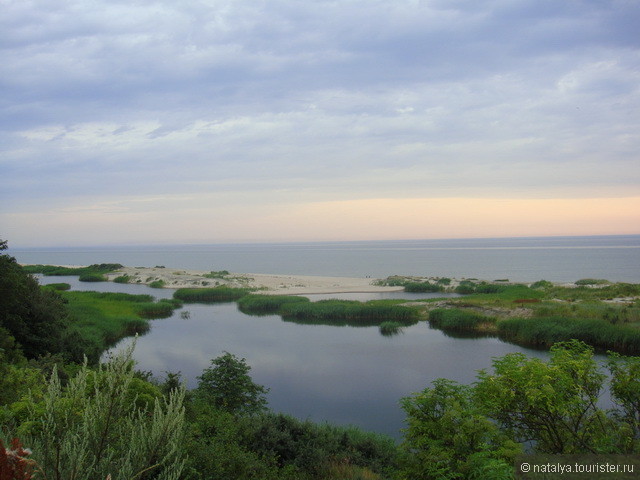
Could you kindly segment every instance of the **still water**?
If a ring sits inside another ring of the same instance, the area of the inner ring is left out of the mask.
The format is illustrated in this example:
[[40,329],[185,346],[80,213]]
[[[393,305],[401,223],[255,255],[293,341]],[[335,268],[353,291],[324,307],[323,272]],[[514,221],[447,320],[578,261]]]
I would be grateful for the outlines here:
[[[190,388],[196,385],[198,376],[211,360],[226,351],[245,358],[252,368],[251,375],[256,382],[270,388],[268,399],[271,410],[290,414],[299,418],[345,425],[351,424],[399,438],[405,415],[399,407],[399,398],[424,389],[436,378],[444,377],[465,383],[472,382],[478,369],[491,367],[491,358],[513,352],[526,352],[529,356],[547,357],[547,353],[526,349],[491,338],[453,338],[429,327],[425,322],[406,328],[401,334],[390,337],[381,336],[377,327],[345,327],[299,324],[283,321],[278,315],[252,316],[241,313],[234,302],[210,305],[187,304],[170,318],[152,321],[151,331],[137,340],[135,355],[139,369],[149,371],[161,378],[165,372],[180,372]],[[78,282],[76,277],[42,277],[41,283],[67,282],[75,289],[144,293],[165,299],[173,294],[172,289],[152,289],[146,286],[109,283],[90,284]],[[380,296],[363,294],[341,294],[341,298],[364,300]],[[190,319],[181,318],[182,311],[190,312]],[[310,295],[312,301],[328,296]],[[121,348],[132,340],[127,339],[115,348]]]

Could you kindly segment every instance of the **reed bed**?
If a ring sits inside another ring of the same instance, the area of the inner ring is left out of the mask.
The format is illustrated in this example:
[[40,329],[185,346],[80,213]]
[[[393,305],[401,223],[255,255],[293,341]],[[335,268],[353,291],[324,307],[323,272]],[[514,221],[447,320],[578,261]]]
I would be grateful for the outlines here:
[[223,286],[211,288],[187,288],[179,289],[174,292],[174,298],[182,301],[186,303],[205,303],[228,302],[236,301],[250,293],[251,290],[246,288],[235,288]]
[[625,325],[613,325],[605,320],[592,318],[581,319],[581,318],[553,317],[539,318],[513,318],[498,322],[498,333],[501,338],[523,345],[548,348],[556,342],[572,339],[580,340],[601,351],[611,350],[630,355],[640,355],[640,329]]
[[301,302],[284,304],[279,312],[284,318],[306,320],[335,320],[353,323],[363,322],[371,324],[377,324],[387,321],[395,321],[407,326],[417,322],[417,311],[411,308],[398,305],[388,304],[374,301],[364,303],[356,301],[342,300],[322,300],[317,302]]
[[455,308],[446,309],[440,308],[429,311],[429,322],[432,327],[447,331],[466,332],[473,332],[485,330],[487,325],[495,325],[497,319],[479,313],[467,310]]
[[278,313],[284,305],[295,303],[308,303],[309,299],[305,297],[285,295],[271,295],[251,294],[243,297],[237,301],[239,310],[248,314],[263,314]]

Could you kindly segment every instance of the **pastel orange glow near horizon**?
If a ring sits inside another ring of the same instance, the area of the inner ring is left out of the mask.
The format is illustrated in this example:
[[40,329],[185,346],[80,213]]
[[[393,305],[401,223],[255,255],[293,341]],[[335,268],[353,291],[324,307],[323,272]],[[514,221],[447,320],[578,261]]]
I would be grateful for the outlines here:
[[553,236],[608,235],[640,234],[640,197],[577,199],[498,199],[492,198],[367,199],[297,203],[277,202],[258,205],[252,202],[244,205],[208,203],[197,208],[174,201],[158,202],[151,208],[142,208],[134,202],[111,208],[97,206],[86,211],[76,210],[40,212],[23,215],[13,214],[10,223],[14,225],[5,232],[12,246],[83,245],[146,243],[198,243],[367,240]]

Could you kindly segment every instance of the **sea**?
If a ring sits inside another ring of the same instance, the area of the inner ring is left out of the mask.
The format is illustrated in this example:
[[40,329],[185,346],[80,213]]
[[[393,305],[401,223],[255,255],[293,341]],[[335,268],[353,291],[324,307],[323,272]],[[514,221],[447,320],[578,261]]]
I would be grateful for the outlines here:
[[555,282],[572,282],[586,278],[604,279],[615,282],[640,283],[640,235],[618,235],[614,236],[585,236],[449,239],[321,242],[160,245],[10,248],[8,253],[24,264],[89,265],[99,263],[119,263],[127,266],[164,267],[210,271],[226,270],[237,273],[253,273],[382,278],[393,275],[404,275],[429,277],[474,278],[485,280],[508,280],[514,282],[531,282],[544,279]]

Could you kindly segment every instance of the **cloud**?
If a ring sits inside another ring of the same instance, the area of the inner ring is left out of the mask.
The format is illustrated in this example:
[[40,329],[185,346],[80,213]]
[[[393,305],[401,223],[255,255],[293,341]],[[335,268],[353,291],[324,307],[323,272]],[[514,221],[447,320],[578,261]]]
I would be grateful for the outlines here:
[[425,1],[338,1],[298,2],[287,0],[244,2],[221,0],[214,2],[50,2],[38,0],[6,4],[0,24],[0,87],[4,93],[0,105],[0,172],[5,180],[0,213],[24,212],[40,205],[91,205],[105,194],[115,202],[140,196],[229,194],[228,202],[251,197],[258,205],[285,193],[299,202],[353,201],[380,198],[517,198],[574,198],[634,196],[640,186],[640,167],[636,159],[640,144],[640,40],[634,30],[640,15],[638,3],[623,0],[554,2],[549,0]]

